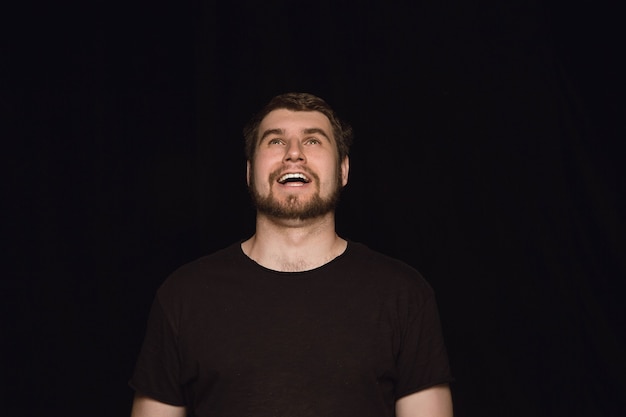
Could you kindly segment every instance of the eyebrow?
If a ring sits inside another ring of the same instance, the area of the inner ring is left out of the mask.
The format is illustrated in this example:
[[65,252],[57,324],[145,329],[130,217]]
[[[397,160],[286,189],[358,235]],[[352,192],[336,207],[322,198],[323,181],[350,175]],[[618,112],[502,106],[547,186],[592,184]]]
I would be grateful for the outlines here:
[[259,142],[263,141],[266,137],[274,134],[279,135],[283,135],[285,130],[276,128],[277,129],[269,129],[263,132],[263,133],[260,139],[259,138]]
[[324,130],[319,128],[309,128],[302,131],[306,134],[319,134],[323,136],[328,140],[331,141],[330,138]]

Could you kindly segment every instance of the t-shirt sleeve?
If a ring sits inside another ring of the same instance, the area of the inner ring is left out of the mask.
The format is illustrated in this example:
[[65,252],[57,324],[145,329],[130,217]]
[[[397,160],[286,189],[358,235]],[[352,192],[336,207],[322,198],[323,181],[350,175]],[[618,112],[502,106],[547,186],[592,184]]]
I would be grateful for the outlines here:
[[409,293],[406,308],[406,315],[401,337],[400,348],[397,359],[398,378],[396,388],[396,399],[436,385],[453,381],[441,327],[437,304],[433,291],[429,287],[425,294]]
[[171,322],[166,315],[157,295],[152,305],[147,323],[146,334],[129,384],[133,389],[158,401],[172,405],[181,406],[186,405],[180,382],[180,362],[176,335]]

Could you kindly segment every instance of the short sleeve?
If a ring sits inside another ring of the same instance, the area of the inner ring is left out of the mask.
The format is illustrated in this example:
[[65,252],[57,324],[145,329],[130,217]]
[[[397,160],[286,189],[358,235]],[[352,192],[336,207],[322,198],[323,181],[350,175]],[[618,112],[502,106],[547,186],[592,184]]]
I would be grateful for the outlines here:
[[396,399],[430,387],[436,385],[453,381],[449,365],[448,357],[442,332],[438,309],[434,294],[430,288],[425,297],[409,294],[408,304],[406,308],[406,319],[397,360],[398,379],[396,387]]
[[186,405],[180,384],[180,362],[176,335],[170,321],[167,317],[157,296],[153,302],[148,319],[145,337],[129,385],[135,390],[156,400],[172,405],[182,406]]

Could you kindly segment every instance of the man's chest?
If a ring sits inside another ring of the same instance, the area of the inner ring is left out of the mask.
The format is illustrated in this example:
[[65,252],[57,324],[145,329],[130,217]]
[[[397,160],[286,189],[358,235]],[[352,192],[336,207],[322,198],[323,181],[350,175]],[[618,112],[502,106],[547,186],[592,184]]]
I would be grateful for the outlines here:
[[190,378],[203,377],[254,384],[280,381],[281,385],[307,381],[312,384],[322,383],[359,384],[366,378],[372,381],[392,377],[395,372],[393,321],[388,307],[377,298],[376,294],[364,291],[343,292],[341,290],[332,292],[290,292],[263,294],[223,291],[208,298],[206,305],[189,306],[190,319],[180,325],[179,342],[183,368]]

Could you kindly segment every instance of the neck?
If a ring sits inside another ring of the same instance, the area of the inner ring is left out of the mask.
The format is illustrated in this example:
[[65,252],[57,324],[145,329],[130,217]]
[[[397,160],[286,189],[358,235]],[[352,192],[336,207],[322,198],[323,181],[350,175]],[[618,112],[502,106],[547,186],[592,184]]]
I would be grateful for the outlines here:
[[330,213],[320,218],[303,221],[283,221],[274,219],[261,215],[257,215],[256,230],[255,235],[248,240],[242,243],[242,249],[247,256],[259,264],[269,269],[288,272],[294,272],[310,270],[326,264],[339,255],[346,249],[347,242],[336,234],[334,218],[334,214]]

